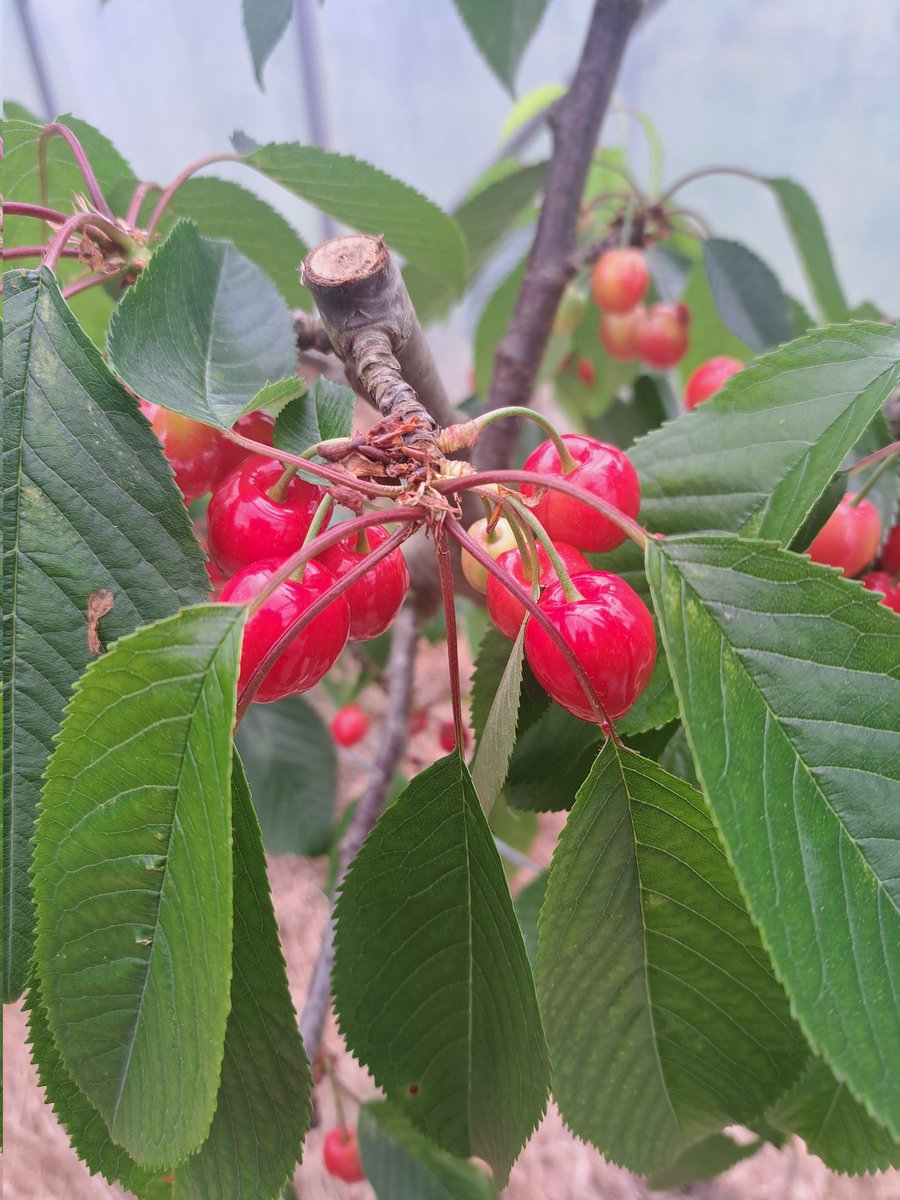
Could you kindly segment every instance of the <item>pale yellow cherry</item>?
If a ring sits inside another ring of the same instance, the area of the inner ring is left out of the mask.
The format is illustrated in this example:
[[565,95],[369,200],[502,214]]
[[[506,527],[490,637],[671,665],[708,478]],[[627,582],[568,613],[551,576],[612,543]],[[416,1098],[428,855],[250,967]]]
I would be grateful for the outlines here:
[[[470,526],[468,533],[493,559],[497,559],[501,554],[517,547],[516,539],[512,529],[507,520],[500,518],[489,535],[487,531],[487,519],[480,519]],[[488,572],[486,568],[464,549],[461,556],[462,571],[469,584],[476,590],[482,593],[486,592]]]

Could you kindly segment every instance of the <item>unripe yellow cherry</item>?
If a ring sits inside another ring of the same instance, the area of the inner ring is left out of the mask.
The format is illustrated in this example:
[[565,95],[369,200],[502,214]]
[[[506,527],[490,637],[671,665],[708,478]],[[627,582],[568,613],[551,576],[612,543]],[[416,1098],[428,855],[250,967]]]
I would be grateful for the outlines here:
[[[490,557],[496,559],[503,553],[516,547],[516,539],[513,531],[507,520],[500,518],[491,533],[487,533],[487,519],[483,518],[473,523],[468,530],[469,535],[483,548]],[[461,563],[464,576],[473,588],[482,593],[486,593],[488,573],[486,568],[464,549],[461,556]]]

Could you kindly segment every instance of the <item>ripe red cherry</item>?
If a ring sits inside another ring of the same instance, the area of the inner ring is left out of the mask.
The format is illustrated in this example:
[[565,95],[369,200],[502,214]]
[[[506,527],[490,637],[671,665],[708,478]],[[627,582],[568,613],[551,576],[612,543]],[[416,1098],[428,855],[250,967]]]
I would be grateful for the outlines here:
[[598,329],[599,340],[609,357],[617,361],[629,361],[637,358],[637,332],[647,313],[642,304],[624,313],[604,313],[600,319]]
[[891,575],[884,571],[872,571],[863,577],[863,587],[883,595],[882,603],[896,612],[900,612],[900,582],[894,583]]
[[[240,417],[233,427],[234,432],[252,440],[270,447],[274,446],[274,418],[260,409]],[[252,453],[238,445],[223,438],[223,460],[218,479],[221,479]]]
[[[568,475],[563,475],[559,455],[552,441],[543,442],[527,459],[523,469],[562,478],[604,500],[629,517],[636,517],[640,507],[640,485],[637,472],[622,450],[584,435],[564,434],[562,441],[578,465]],[[533,510],[554,542],[561,541],[588,552],[606,552],[620,545],[626,536],[615,524],[581,501],[549,488]],[[521,490],[524,495],[532,495],[536,489],[530,484],[523,484]]]
[[636,347],[639,357],[650,367],[661,370],[673,367],[682,359],[688,348],[689,340],[690,312],[685,304],[653,304],[636,329]]
[[335,1127],[326,1133],[323,1144],[323,1160],[326,1171],[333,1176],[349,1183],[363,1181],[366,1177],[362,1167],[356,1131],[350,1127]]
[[889,530],[879,556],[878,563],[880,569],[892,575],[900,573],[900,524],[894,526]]
[[698,366],[688,379],[685,389],[684,398],[685,409],[692,410],[719,390],[728,379],[743,369],[743,363],[733,358],[721,356],[713,358]]
[[[271,702],[312,688],[334,664],[346,645],[350,622],[349,608],[344,596],[339,596],[297,636],[290,642],[268,672],[254,698],[259,702]],[[280,635],[334,584],[334,576],[314,559],[305,567],[302,582],[290,579],[280,584],[269,598],[245,624],[241,655],[239,688],[244,686],[254,670]],[[218,598],[221,603],[244,603],[255,597],[283,562],[283,558],[268,558],[247,566],[227,582]]]
[[[441,723],[439,730],[439,741],[442,748],[446,753],[452,752],[456,747],[456,734],[454,722],[450,720]],[[468,750],[470,742],[470,733],[466,726],[463,726],[463,748],[464,754]]]
[[591,292],[596,306],[607,313],[624,313],[631,309],[643,299],[649,285],[650,277],[643,254],[634,248],[608,250],[598,258],[591,275]]
[[812,561],[840,568],[847,577],[855,576],[874,558],[880,538],[880,518],[877,509],[865,498],[855,508],[850,502],[855,496],[849,492],[841,500],[832,514],[814,539],[807,552]]
[[224,441],[219,431],[194,420],[145,401],[140,401],[140,407],[161,444],[174,473],[176,483],[182,492],[186,503],[191,503],[211,489],[219,475],[224,454]]
[[268,493],[282,477],[284,469],[277,461],[259,456],[250,456],[236,466],[214,489],[208,508],[207,517],[210,550],[220,568],[229,574],[263,558],[277,556],[285,559],[302,546],[319,503],[324,494],[321,489],[296,476],[289,480],[283,501],[272,499]]
[[[514,641],[527,614],[524,607],[495,576],[490,575],[487,584],[487,602],[488,612],[495,626],[507,637]],[[553,543],[569,574],[592,570],[592,565],[577,548],[562,542]],[[498,558],[498,565],[507,570],[526,591],[530,591],[531,581],[526,577],[524,564],[518,550],[514,549],[506,552]],[[543,547],[538,546],[539,582],[542,588],[557,580],[557,575]]]
[[[637,593],[620,577],[606,572],[590,572],[573,575],[573,583],[584,598],[570,602],[559,584],[549,586],[540,600],[540,607],[569,645],[584,668],[610,720],[614,721],[627,713],[650,681],[656,658],[656,641],[652,617]],[[557,704],[581,719],[595,721],[596,717],[576,675],[552,639],[536,620],[532,618],[527,621],[524,643],[526,658],[539,682]]]
[[[351,617],[350,639],[360,641],[375,638],[386,631],[392,623],[409,590],[409,574],[402,552],[398,549],[379,562],[347,590],[346,595]],[[361,545],[356,534],[351,535],[325,550],[318,558],[338,579],[360,564],[365,556],[385,542],[390,535],[382,526],[372,526],[364,531],[365,536]]]
[[343,747],[350,747],[359,742],[366,734],[370,726],[370,721],[368,715],[359,705],[350,704],[337,711],[332,719],[331,726],[332,735],[336,743]]
[[596,381],[596,371],[592,362],[586,358],[582,357],[577,360],[576,368],[576,372],[581,382],[587,386],[592,387]]

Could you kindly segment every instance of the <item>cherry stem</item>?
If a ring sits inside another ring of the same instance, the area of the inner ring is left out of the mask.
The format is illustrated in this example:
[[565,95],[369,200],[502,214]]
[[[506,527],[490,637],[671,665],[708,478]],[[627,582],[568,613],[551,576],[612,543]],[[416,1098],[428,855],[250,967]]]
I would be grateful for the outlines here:
[[97,285],[110,281],[115,281],[126,277],[132,269],[131,265],[126,265],[116,272],[91,274],[75,280],[62,291],[63,298],[67,299]]
[[141,209],[146,198],[151,192],[162,192],[163,188],[158,183],[147,181],[139,184],[133,193],[129,203],[125,219],[127,224],[132,227],[137,225]]
[[643,551],[649,537],[658,535],[651,535],[638,523],[607,502],[560,477],[523,470],[498,470],[478,472],[456,479],[440,480],[435,483],[434,488],[442,494],[449,494],[475,487],[493,483],[526,483],[543,488],[550,488],[571,496],[597,511],[613,523]]
[[68,215],[58,210],[41,205],[12,201],[4,201],[2,207],[4,216],[32,217],[53,224],[61,224],[66,221]]
[[111,221],[94,213],[86,213],[82,212],[69,217],[54,234],[47,248],[42,265],[54,271],[67,242],[74,233],[86,226],[98,230],[128,253],[132,245],[126,234]]
[[325,1072],[328,1079],[337,1117],[338,1124],[342,1131],[348,1129],[345,1113],[339,1091],[339,1086],[336,1079],[332,1062],[329,1056],[323,1054],[322,1059]]
[[368,555],[371,551],[371,543],[367,533],[366,529],[361,529],[358,534],[354,549],[354,552],[361,555]]
[[473,423],[479,430],[495,421],[511,417],[518,417],[531,420],[542,428],[556,448],[559,455],[563,473],[567,474],[576,468],[578,464],[568,450],[561,436],[549,420],[530,408],[522,406],[508,406],[490,411],[474,419]]
[[[303,543],[304,547],[313,541],[320,533],[330,517],[334,501],[330,495],[326,495],[319,503]],[[361,529],[359,536],[365,536],[365,529]]]
[[[509,501],[508,495],[495,496],[494,501],[498,508],[505,512],[517,544],[517,548],[523,565],[523,569],[532,583],[532,595],[536,601],[540,595],[539,578],[539,561],[535,539],[531,531],[520,519],[518,514]],[[474,489],[479,495],[483,497],[480,489]]]
[[54,136],[60,136],[67,142],[73,153],[92,201],[101,214],[112,221],[114,216],[80,141],[70,129],[60,123],[53,123],[43,127],[40,137],[38,149],[41,198],[46,198],[48,190],[46,152],[47,142]]
[[893,455],[885,457],[880,461],[864,484],[848,503],[848,507],[855,508],[863,501],[881,477],[893,464]]
[[151,216],[148,226],[148,236],[152,235],[177,191],[189,177],[205,166],[218,162],[233,161],[242,161],[241,155],[233,153],[221,153],[203,157],[190,164],[180,172],[170,184],[163,190]]
[[[567,569],[558,551],[538,519],[521,500],[510,494],[507,499],[522,521],[527,524],[544,550],[558,578],[567,600],[573,603],[583,599],[582,595],[575,586]],[[534,577],[539,582],[539,568]]]
[[861,459],[845,470],[845,474],[853,474],[862,471],[886,458],[889,458],[900,453],[900,441],[895,441]]
[[762,175],[743,168],[725,165],[713,165],[690,172],[677,179],[659,198],[659,203],[663,204],[673,196],[680,189],[690,183],[702,178],[718,175],[731,175],[741,177],[769,187],[769,181]]
[[476,541],[469,536],[459,521],[448,517],[447,526],[450,535],[493,575],[541,626],[554,643],[578,679],[600,726],[609,730],[614,740],[618,741],[612,721],[608,718],[603,705],[583,667],[571,647],[537,604],[519,583],[481,548]]
[[[22,258],[43,256],[47,249],[46,244],[31,245],[7,248],[3,248],[1,257],[4,261]],[[72,258],[78,258],[80,253],[76,248],[66,248],[61,253],[61,257]]]
[[452,566],[449,549],[449,544],[446,531],[442,528],[436,537],[436,552],[446,624],[448,663],[454,726],[456,741],[456,749],[462,760],[465,744],[463,731],[458,644]]
[[[224,438],[255,454],[274,459],[286,465],[292,465],[335,484],[345,487],[350,487],[365,495],[398,497],[407,490],[401,486],[387,485],[361,481],[349,471],[323,463],[313,463],[303,456],[293,454],[245,437],[230,429],[223,431]],[[315,453],[315,447],[304,453]]]
[[274,502],[280,504],[286,503],[290,483],[297,473],[298,467],[289,464],[285,469],[277,481],[267,490],[266,495]]

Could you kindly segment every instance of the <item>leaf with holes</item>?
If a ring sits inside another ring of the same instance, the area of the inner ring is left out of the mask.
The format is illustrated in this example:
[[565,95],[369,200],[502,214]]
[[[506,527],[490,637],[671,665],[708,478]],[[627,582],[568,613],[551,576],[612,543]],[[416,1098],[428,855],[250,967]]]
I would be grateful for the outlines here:
[[191,221],[178,222],[120,304],[109,328],[108,345],[113,366],[129,387],[144,399],[218,428],[228,428],[249,407],[261,387],[295,373],[296,353],[290,313],[272,281],[229,242],[204,238]]
[[452,1153],[462,1156],[478,1155],[490,1163],[500,1186],[507,1180],[510,1166],[542,1116],[549,1087],[547,1056],[531,971],[499,857],[467,771],[456,752],[421,773],[382,815],[352,864],[338,898],[334,990],[340,1028],[352,1052],[370,1069],[377,1083],[421,1131]]
[[36,963],[51,1031],[73,1079],[104,1118],[113,1138],[144,1166],[165,1166],[193,1151],[205,1140],[215,1109],[227,1017],[232,940],[231,785],[231,735],[244,611],[236,606],[204,604],[125,636],[91,665],[78,683],[49,764],[35,836]]
[[31,842],[42,776],[70,689],[92,657],[88,643],[88,602],[101,589],[112,592],[114,605],[97,626],[102,644],[207,596],[208,581],[188,515],[155,439],[134,400],[110,374],[99,352],[80,329],[50,272],[9,271],[5,278],[5,307],[3,431],[3,635],[4,723],[3,994],[13,1001],[25,986],[31,950],[33,915],[30,884]]
[[770,178],[767,182],[774,192],[802,263],[813,296],[824,319],[829,322],[845,321],[851,316],[837,276],[821,218],[814,202],[804,188],[788,178]]
[[693,1143],[727,1123],[748,1121],[760,1113],[797,1077],[806,1056],[805,1044],[769,964],[700,794],[650,761],[609,740],[584,783],[555,852],[539,927],[538,990],[552,1059],[554,1096],[567,1125],[613,1160],[643,1174],[669,1166]]
[[455,0],[456,6],[474,41],[485,60],[500,82],[512,93],[516,74],[522,56],[541,21],[548,0],[495,0],[489,5],[476,0]]
[[900,621],[874,595],[833,572],[765,542],[710,537],[647,542],[648,576],[694,762],[753,917],[810,1042],[850,1088],[895,1135],[900,1131],[900,1097],[896,1085],[896,1049],[900,1042],[900,1010],[886,998],[900,991],[900,812],[895,801],[900,791]]
[[262,72],[265,64],[275,47],[281,39],[291,19],[292,11],[292,0],[243,0],[243,20],[244,28],[253,61],[254,71],[258,85],[263,88]]
[[777,279],[769,267],[752,252],[741,244],[712,237],[703,242],[703,261],[713,296],[723,323],[740,339],[759,352],[792,340],[793,326],[786,298]]

